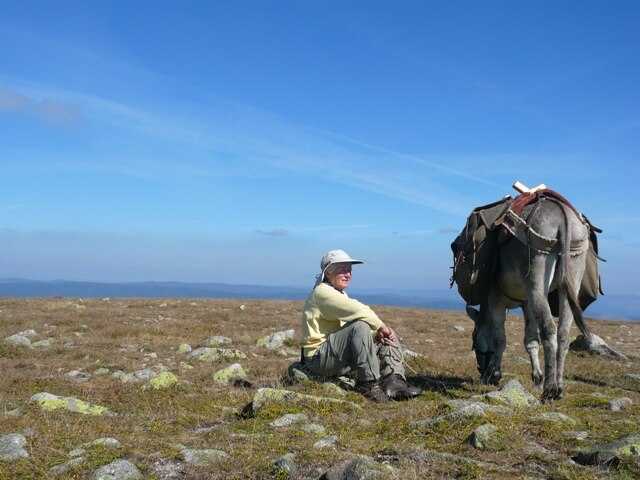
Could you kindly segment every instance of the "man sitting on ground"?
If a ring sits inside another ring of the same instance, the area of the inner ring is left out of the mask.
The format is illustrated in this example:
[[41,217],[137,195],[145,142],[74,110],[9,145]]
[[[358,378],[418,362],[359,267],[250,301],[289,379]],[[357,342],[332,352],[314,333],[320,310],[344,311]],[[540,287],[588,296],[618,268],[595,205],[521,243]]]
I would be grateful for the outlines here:
[[305,303],[302,318],[302,362],[314,375],[325,378],[338,376],[353,372],[356,378],[356,389],[367,398],[376,402],[383,402],[389,399],[400,400],[412,398],[421,394],[421,389],[407,384],[398,337],[394,331],[383,323],[370,307],[354,299],[349,298],[345,291],[352,278],[352,265],[365,262],[353,259],[344,250],[331,250],[321,258],[321,272],[318,276],[315,286]]

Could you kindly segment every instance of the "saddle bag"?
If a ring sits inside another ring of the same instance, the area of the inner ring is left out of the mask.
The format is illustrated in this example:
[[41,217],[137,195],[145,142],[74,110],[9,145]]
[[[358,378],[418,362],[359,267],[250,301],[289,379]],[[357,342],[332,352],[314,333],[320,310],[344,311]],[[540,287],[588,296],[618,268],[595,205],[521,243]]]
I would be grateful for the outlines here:
[[512,201],[511,197],[506,197],[501,200],[487,205],[475,208],[470,214],[462,231],[451,244],[453,256],[453,269],[450,286],[456,283],[459,293],[468,305],[478,305],[486,299],[494,276],[497,261],[498,241],[498,230],[494,228],[498,219],[502,217]]

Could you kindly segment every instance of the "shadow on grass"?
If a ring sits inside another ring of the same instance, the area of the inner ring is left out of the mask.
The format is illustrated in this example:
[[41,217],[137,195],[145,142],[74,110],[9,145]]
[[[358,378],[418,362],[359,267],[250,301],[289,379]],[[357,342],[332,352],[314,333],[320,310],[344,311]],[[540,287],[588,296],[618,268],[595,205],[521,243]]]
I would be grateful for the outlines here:
[[462,377],[441,375],[417,374],[418,375],[408,376],[407,379],[410,383],[420,387],[426,390],[442,393],[452,389],[468,388],[469,385],[473,383],[473,379],[469,377]]

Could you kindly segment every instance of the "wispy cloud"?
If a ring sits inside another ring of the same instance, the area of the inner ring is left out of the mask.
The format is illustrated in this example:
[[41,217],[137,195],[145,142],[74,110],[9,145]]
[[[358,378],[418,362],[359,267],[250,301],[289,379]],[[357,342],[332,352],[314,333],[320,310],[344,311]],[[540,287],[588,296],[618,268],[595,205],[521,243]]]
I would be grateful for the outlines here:
[[61,125],[70,125],[79,122],[82,117],[81,112],[77,105],[59,100],[54,98],[34,98],[13,90],[5,88],[0,88],[0,112],[7,112],[28,114],[52,124]]
[[260,235],[274,237],[284,237],[289,236],[290,232],[288,230],[281,228],[274,228],[276,229],[266,230],[260,230],[262,229],[255,230],[256,233]]

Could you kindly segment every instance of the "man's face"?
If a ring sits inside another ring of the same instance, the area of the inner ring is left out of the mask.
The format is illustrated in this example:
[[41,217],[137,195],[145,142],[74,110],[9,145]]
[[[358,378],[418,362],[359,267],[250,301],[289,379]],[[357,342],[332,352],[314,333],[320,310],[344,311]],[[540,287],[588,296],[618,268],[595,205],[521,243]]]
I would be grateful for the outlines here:
[[325,275],[330,284],[335,288],[340,291],[346,289],[350,282],[352,277],[352,264],[348,263],[337,263],[332,265],[326,270]]

